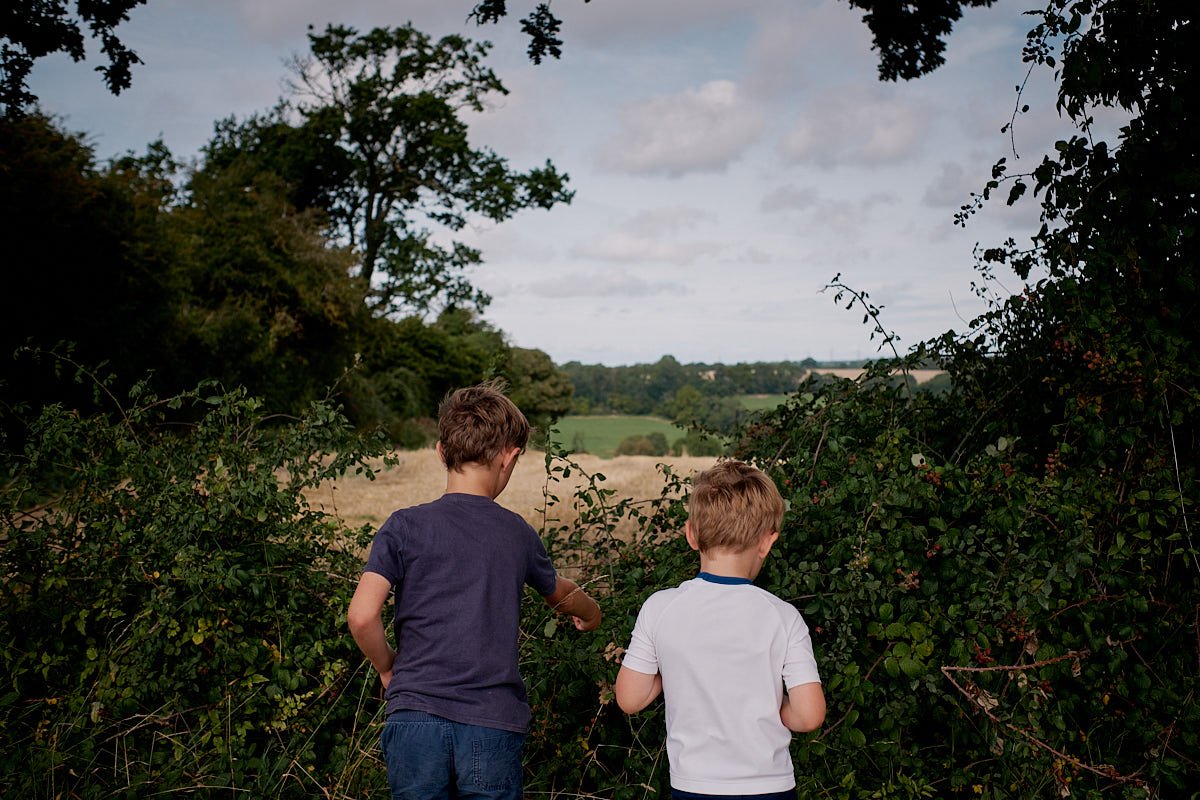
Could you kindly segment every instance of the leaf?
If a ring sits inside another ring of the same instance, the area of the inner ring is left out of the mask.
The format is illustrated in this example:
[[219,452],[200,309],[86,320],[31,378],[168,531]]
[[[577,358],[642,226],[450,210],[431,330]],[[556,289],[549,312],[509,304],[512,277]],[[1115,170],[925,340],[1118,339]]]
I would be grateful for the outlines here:
[[543,629],[543,635],[547,638],[553,638],[556,632],[558,624],[557,616],[553,616],[547,621]]

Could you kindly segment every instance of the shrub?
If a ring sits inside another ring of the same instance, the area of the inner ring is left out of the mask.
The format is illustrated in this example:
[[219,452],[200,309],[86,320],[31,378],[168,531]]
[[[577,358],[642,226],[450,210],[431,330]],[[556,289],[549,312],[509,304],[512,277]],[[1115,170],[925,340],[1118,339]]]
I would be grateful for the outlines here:
[[725,446],[718,436],[707,434],[693,429],[684,437],[677,440],[672,447],[672,452],[676,455],[685,455],[699,457],[714,457],[722,455],[725,451]]
[[368,470],[364,458],[379,451],[372,443],[350,440],[345,420],[333,408],[315,404],[304,417],[286,425],[271,423],[258,401],[241,393],[193,392],[162,402],[134,391],[130,407],[110,418],[81,416],[61,407],[49,406],[32,422],[23,452],[6,456],[1,494],[3,534],[0,634],[7,693],[0,700],[0,795],[25,798],[144,796],[150,793],[239,791],[262,797],[311,797],[319,785],[345,793],[381,788],[381,775],[362,751],[375,712],[374,681],[345,631],[344,616],[366,532],[346,533],[306,505],[302,490],[348,469]]
[[617,446],[615,455],[631,455],[662,456],[668,453],[669,449],[665,435],[661,432],[655,432],[647,435],[636,435],[625,437]]

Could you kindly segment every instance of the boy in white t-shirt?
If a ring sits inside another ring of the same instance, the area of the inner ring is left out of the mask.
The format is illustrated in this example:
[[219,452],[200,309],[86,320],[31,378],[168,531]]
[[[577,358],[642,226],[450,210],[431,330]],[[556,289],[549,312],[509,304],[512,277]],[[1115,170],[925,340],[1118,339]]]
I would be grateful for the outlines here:
[[792,732],[814,731],[824,722],[826,706],[807,626],[794,606],[751,584],[779,535],[785,504],[772,480],[759,470],[739,461],[725,461],[699,475],[694,484],[685,531],[689,545],[700,552],[699,577],[652,595],[642,606],[615,684],[616,701],[627,714],[643,710],[662,692],[666,706],[667,745],[673,798],[684,800],[700,797],[754,797],[766,800],[789,800],[795,797],[795,777],[789,747]]

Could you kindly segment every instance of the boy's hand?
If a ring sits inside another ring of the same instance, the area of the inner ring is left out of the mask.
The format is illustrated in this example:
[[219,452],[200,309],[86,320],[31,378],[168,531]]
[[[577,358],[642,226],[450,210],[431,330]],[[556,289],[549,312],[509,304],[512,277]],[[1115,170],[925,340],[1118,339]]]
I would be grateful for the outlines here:
[[598,628],[602,619],[602,614],[597,606],[595,615],[591,618],[587,620],[577,616],[572,616],[572,620],[577,630],[584,632],[592,631]]
[[388,662],[388,667],[384,670],[377,670],[383,687],[386,690],[389,685],[392,678],[394,661],[396,655],[395,651],[392,651],[392,655]]
[[554,610],[570,617],[578,631],[593,631],[600,625],[602,614],[596,601],[571,580],[558,576],[555,591],[543,599]]

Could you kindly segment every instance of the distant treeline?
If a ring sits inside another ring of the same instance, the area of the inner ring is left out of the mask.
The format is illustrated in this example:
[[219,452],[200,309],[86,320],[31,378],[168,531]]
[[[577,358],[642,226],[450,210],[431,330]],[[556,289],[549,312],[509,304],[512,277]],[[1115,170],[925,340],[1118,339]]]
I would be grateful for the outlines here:
[[[668,354],[655,363],[612,367],[571,361],[560,367],[575,388],[570,411],[575,414],[621,414],[662,416],[682,425],[697,423],[711,430],[728,432],[747,412],[737,398],[742,395],[792,394],[806,379],[818,384],[834,379],[818,373],[822,369],[866,368],[865,361],[819,362],[811,358],[795,361],[762,362],[729,364],[709,363],[683,364]],[[949,379],[930,381],[918,387],[911,378],[909,383],[917,390],[940,391],[949,386]],[[904,379],[896,376],[892,381],[898,384]]]

